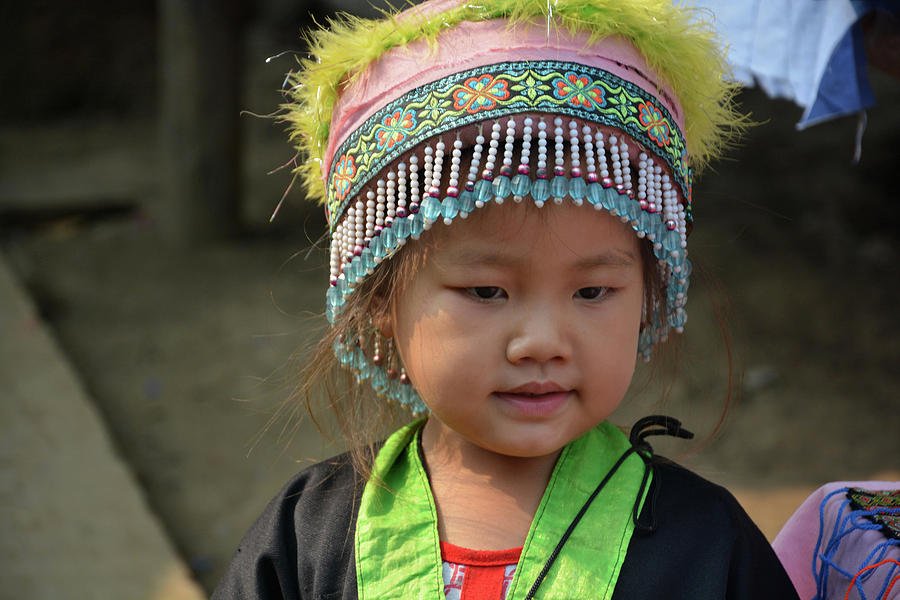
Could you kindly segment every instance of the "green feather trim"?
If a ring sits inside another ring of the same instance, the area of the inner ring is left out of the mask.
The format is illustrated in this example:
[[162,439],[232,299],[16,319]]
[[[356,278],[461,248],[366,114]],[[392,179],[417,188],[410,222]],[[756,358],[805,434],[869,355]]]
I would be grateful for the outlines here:
[[686,142],[691,155],[691,166],[697,173],[712,159],[720,156],[733,138],[749,125],[747,119],[736,111],[731,100],[738,86],[727,78],[728,68],[714,32],[700,10],[674,6],[671,0],[553,0],[552,4],[547,0],[479,0],[478,4],[464,4],[425,19],[410,18],[398,23],[395,12],[380,20],[362,19],[345,13],[328,21],[328,28],[307,33],[311,59],[298,59],[299,70],[288,75],[290,103],[282,105],[282,117],[288,124],[289,138],[306,160],[294,170],[304,182],[308,198],[324,203],[325,191],[321,171],[333,108],[343,85],[351,82],[372,63],[389,50],[421,39],[433,44],[441,31],[460,22],[506,18],[510,27],[525,23],[547,23],[548,7],[552,7],[552,23],[570,32],[589,32],[591,43],[615,34],[629,39],[643,56],[649,67],[665,81],[679,99],[684,113]]

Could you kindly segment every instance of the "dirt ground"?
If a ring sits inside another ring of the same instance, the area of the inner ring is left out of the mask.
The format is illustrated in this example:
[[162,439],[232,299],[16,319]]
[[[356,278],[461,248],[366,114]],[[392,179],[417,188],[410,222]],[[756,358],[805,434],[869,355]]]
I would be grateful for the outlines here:
[[[799,133],[793,130],[798,110],[748,93],[744,100],[763,124],[695,189],[697,223],[690,250],[702,270],[691,289],[690,319],[673,380],[643,367],[615,420],[623,424],[651,411],[676,415],[698,434],[697,443],[659,443],[658,448],[712,478],[742,492],[754,506],[773,506],[785,491],[810,488],[833,479],[865,479],[881,472],[900,479],[900,238],[890,216],[897,200],[895,143],[900,130],[900,82],[875,78],[879,107],[870,112],[861,165],[850,165],[856,121],[847,119]],[[211,591],[244,531],[280,486],[303,465],[341,450],[340,443],[325,443],[308,421],[297,423],[295,405],[287,404],[304,351],[323,328],[324,254],[305,250],[322,229],[317,213],[289,207],[283,226],[266,228],[258,216],[276,203],[283,180],[259,180],[276,143],[267,134],[256,136],[247,184],[251,234],[227,243],[186,250],[166,247],[152,218],[152,199],[136,209],[4,224],[2,245],[97,402],[119,448],[140,480],[151,504],[202,585]],[[3,157],[20,156],[23,178],[41,177],[48,150],[26,145],[35,132],[7,131],[1,136]],[[149,125],[125,123],[99,137],[97,145],[134,153],[127,133]],[[710,439],[728,396],[730,367],[732,391],[724,426]]]

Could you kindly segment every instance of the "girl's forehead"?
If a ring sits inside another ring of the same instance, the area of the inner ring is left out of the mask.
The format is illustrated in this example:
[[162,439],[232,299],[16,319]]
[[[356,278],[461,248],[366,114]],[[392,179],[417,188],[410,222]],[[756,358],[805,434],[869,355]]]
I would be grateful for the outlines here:
[[534,256],[549,253],[580,258],[592,256],[619,254],[634,259],[639,257],[639,241],[632,229],[605,211],[598,211],[588,206],[560,205],[549,205],[539,208],[527,201],[520,204],[511,202],[500,205],[493,204],[473,213],[468,219],[456,221],[449,227],[439,223],[432,228],[428,246],[442,254],[452,250],[463,255],[494,254],[505,256]]

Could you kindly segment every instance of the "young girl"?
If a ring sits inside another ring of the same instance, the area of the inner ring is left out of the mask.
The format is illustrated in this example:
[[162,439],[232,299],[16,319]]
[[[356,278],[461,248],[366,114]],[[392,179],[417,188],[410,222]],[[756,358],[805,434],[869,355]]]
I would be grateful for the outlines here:
[[[727,491],[653,455],[646,436],[661,433],[689,437],[672,418],[652,417],[637,423],[629,439],[606,421],[628,389],[636,360],[683,326],[691,263],[687,260],[692,170],[716,155],[740,120],[732,111],[721,57],[707,28],[665,0],[481,0],[432,0],[379,22],[347,18],[312,36],[312,56],[292,78],[294,102],[285,108],[293,136],[308,159],[301,168],[309,193],[324,202],[331,230],[331,284],[325,301],[332,327],[310,369],[313,384],[336,362],[353,375],[348,391],[328,387],[357,451],[307,469],[288,484],[246,535],[214,598],[427,598],[431,599],[626,598],[797,598],[792,586],[764,538]],[[386,403],[405,407],[420,418],[377,444],[357,442],[377,425],[366,421]]]

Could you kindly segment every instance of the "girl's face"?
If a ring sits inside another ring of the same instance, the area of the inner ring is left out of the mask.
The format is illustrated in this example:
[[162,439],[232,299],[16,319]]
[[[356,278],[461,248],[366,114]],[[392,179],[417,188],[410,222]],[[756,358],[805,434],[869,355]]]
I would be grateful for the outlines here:
[[588,206],[550,205],[543,208],[509,203],[490,206],[449,227],[437,225],[421,239],[425,259],[395,303],[385,334],[392,334],[412,383],[431,411],[431,425],[487,450],[512,457],[549,456],[605,419],[618,406],[630,383],[636,359],[643,295],[643,269],[638,239],[631,229],[612,216]]

